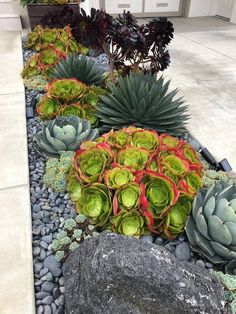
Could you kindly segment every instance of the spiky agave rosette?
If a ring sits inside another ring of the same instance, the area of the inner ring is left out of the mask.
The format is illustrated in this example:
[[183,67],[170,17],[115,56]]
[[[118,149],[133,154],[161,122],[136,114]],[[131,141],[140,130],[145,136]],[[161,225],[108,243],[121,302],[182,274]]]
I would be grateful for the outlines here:
[[175,238],[183,231],[191,209],[193,198],[202,185],[203,167],[197,155],[189,144],[166,134],[160,136],[155,132],[131,126],[117,131],[113,130],[99,138],[94,142],[84,142],[75,155],[72,170],[68,180],[69,191],[71,195],[71,199],[75,202],[78,213],[86,215],[91,223],[101,230],[108,229],[118,233],[137,237],[150,232],[170,238]]

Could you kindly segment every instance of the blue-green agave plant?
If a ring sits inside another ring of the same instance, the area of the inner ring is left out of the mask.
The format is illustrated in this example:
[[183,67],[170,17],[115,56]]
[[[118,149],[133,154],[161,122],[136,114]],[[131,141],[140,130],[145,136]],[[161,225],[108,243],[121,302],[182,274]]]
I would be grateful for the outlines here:
[[218,181],[208,189],[201,189],[194,200],[193,205],[192,214],[186,225],[186,231],[192,250],[205,257],[213,263],[226,265],[226,271],[236,274],[236,184],[231,185],[222,181]]

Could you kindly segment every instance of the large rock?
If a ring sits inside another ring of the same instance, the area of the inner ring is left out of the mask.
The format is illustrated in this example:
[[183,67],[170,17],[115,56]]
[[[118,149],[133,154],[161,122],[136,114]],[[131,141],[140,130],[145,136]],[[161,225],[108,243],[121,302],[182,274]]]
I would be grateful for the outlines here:
[[79,249],[72,253],[64,264],[64,269],[66,293],[66,313],[73,314],[166,314],[182,314],[189,313],[216,314],[223,313],[224,301],[222,286],[205,270],[188,263],[180,262],[165,249],[154,244],[144,243],[136,239],[105,232],[99,236],[84,242]]

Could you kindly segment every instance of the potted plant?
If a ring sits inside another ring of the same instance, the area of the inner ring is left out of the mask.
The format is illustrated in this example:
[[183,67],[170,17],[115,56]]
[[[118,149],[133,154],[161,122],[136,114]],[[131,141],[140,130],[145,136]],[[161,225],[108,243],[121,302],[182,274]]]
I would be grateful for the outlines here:
[[78,12],[79,10],[79,5],[80,3],[86,1],[84,0],[21,0],[21,5],[26,6],[27,6],[27,8],[29,19],[31,29],[40,24],[41,24],[41,19],[46,15],[60,12],[66,9],[67,11]]

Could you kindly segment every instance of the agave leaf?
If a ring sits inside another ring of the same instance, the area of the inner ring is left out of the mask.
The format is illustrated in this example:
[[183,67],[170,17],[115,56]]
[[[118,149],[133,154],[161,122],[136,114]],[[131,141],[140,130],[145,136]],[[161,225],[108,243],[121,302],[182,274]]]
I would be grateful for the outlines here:
[[236,252],[231,251],[226,247],[222,245],[219,243],[212,241],[211,240],[211,245],[214,250],[218,255],[222,256],[225,260],[229,260],[236,259]]
[[236,215],[233,209],[229,206],[229,202],[225,199],[219,199],[221,200],[217,203],[216,208],[214,214],[215,215],[220,219],[223,221],[221,222],[227,222],[227,221],[236,223]]
[[217,216],[213,215],[208,221],[208,228],[209,234],[213,240],[214,241],[222,244],[223,245],[230,245],[232,242],[232,236],[227,227]]
[[52,137],[50,134],[48,129],[46,129],[45,132],[46,133],[46,137],[49,143],[54,147],[56,151],[59,150],[66,150],[66,145],[61,141]]
[[236,223],[231,221],[226,222],[225,224],[229,231],[232,236],[232,240],[231,245],[236,245]]
[[[199,233],[198,234],[197,230],[193,230],[194,238],[197,245],[198,246],[202,249],[203,252],[211,256],[213,256],[215,255],[215,251],[214,250],[211,246],[211,242],[207,241],[206,238]],[[193,249],[195,250],[195,246]]]
[[203,210],[202,207],[200,207],[197,213],[196,218],[196,225],[198,229],[204,237],[205,236],[209,241],[210,239],[210,238],[208,234],[208,226],[203,214]]
[[[204,216],[208,222],[208,220],[213,214],[215,209],[215,197],[213,196],[210,198],[209,198],[206,204],[203,209],[203,212]],[[199,204],[202,203],[202,198],[199,202]]]
[[66,146],[69,144],[73,143],[76,139],[76,131],[74,127],[70,125],[67,125],[61,128],[56,125],[55,125],[53,129],[53,131],[54,137],[63,142]]

